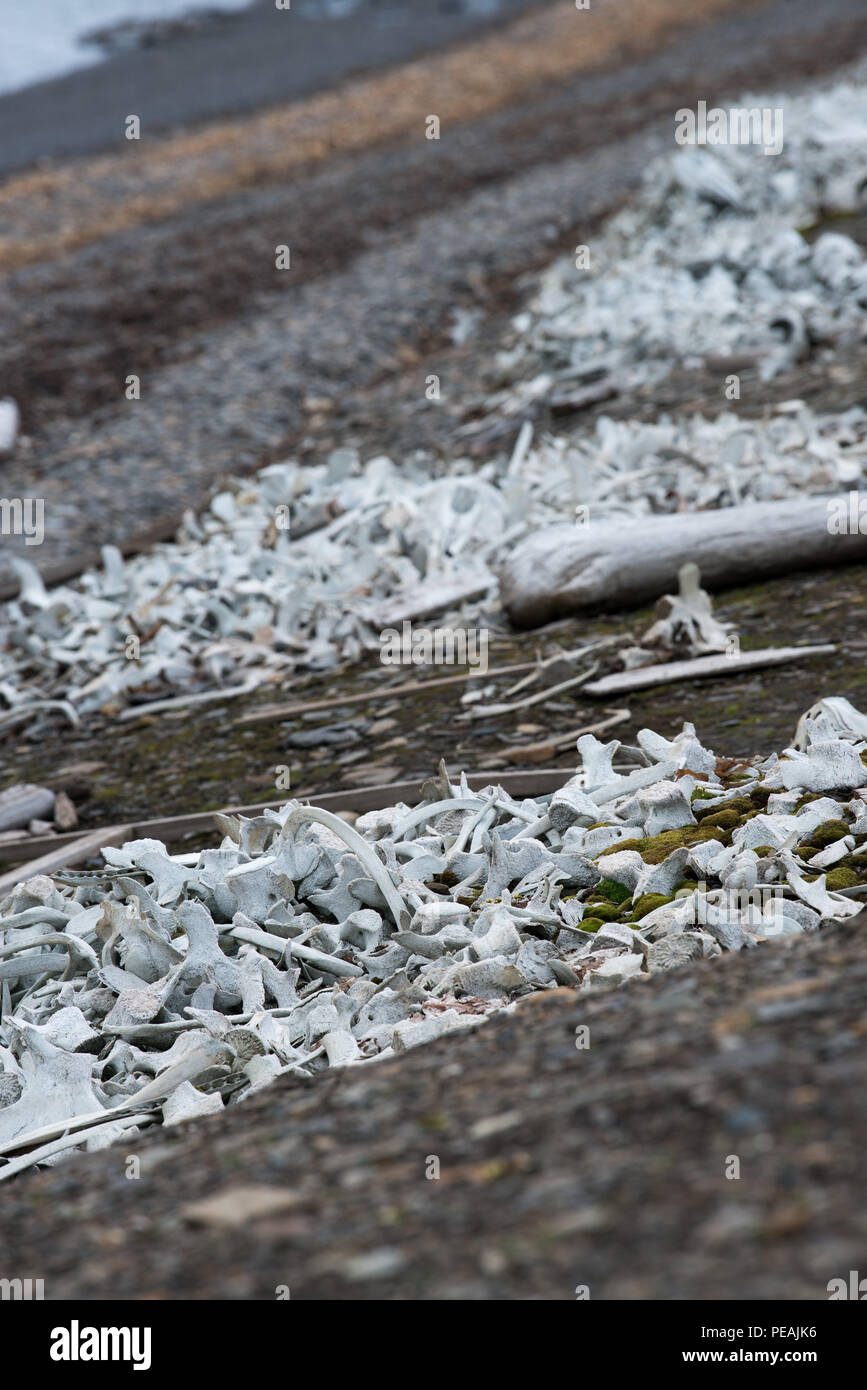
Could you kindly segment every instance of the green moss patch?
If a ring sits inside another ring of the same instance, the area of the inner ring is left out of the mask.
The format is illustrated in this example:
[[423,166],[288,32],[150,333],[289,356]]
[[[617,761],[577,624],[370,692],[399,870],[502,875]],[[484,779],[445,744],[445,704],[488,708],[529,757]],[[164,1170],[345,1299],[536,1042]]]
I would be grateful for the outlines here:
[[[755,812],[755,805],[749,796],[739,796],[731,799],[721,806],[705,811],[700,807],[695,810],[696,817],[703,823],[719,823],[726,826],[733,826],[741,815]],[[718,819],[725,816],[723,820]]]
[[860,881],[858,874],[851,868],[836,866],[826,874],[826,887],[830,890],[838,890],[856,886]]
[[636,850],[647,864],[662,863],[672,851],[682,846],[689,846],[711,839],[725,845],[731,844],[731,829],[714,823],[703,822],[697,825],[665,831],[656,836],[647,838],[638,838],[622,841],[609,847],[597,856],[598,863],[605,855],[626,850]]
[[845,821],[832,819],[823,823],[810,832],[810,844],[815,846],[819,849],[824,848],[838,841],[850,832],[850,827]]
[[638,921],[657,908],[673,900],[671,897],[657,893],[647,893],[640,896],[633,905],[633,914]]
[[592,909],[592,914],[594,918],[598,918],[604,921],[614,921],[619,920],[621,912],[621,907],[605,900],[600,900],[594,896],[587,899],[587,906]]
[[593,897],[605,899],[612,903],[619,904],[630,901],[632,896],[628,888],[613,879],[602,879],[596,885],[593,892]]

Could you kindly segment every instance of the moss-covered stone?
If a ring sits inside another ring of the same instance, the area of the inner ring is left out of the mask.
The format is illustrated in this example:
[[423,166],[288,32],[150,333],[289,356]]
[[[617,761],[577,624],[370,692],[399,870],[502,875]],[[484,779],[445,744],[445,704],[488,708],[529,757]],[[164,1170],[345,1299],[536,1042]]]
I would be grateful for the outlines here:
[[754,848],[754,853],[760,858],[773,856],[774,850],[773,846],[767,845],[762,845]]
[[[751,812],[755,812],[756,807],[749,796],[739,796],[733,798],[721,806],[707,810],[698,807],[694,813],[701,822],[718,823],[732,828],[739,817]],[[723,820],[718,819],[725,816]]]
[[845,821],[832,819],[823,823],[810,832],[810,843],[820,849],[836,842],[849,833],[850,827]]
[[640,853],[647,844],[647,840],[640,838],[633,838],[627,840],[618,842],[601,851],[597,858],[597,862],[607,855],[622,851],[631,850],[635,850]]
[[829,870],[826,876],[826,887],[832,891],[856,886],[860,881],[858,874],[850,868],[840,866],[836,866]]
[[657,893],[647,893],[640,896],[633,904],[633,915],[638,921],[657,908],[673,900],[671,897]]
[[719,793],[715,793],[703,787],[698,786],[692,791],[691,800],[692,803],[703,800],[712,800]]
[[688,844],[697,843],[707,840],[714,840],[726,846],[731,845],[732,837],[732,830],[716,823],[703,823],[694,829],[695,833],[684,842]]
[[579,924],[580,929],[592,933],[596,932],[604,924],[601,918],[593,916],[594,917],[586,917],[582,918]]
[[772,793],[771,788],[760,786],[756,786],[750,793],[750,799],[758,808],[765,809]]
[[598,918],[604,921],[614,921],[619,920],[621,912],[621,907],[603,899],[598,899],[594,896],[587,899],[587,903],[588,907],[592,912],[594,918]]
[[617,905],[631,900],[631,893],[624,885],[612,879],[601,879],[595,886],[593,894],[594,898],[603,898]]
[[724,845],[731,844],[731,828],[705,822],[695,825],[687,826],[662,832],[657,836],[646,838],[638,838],[622,841],[603,850],[597,857],[599,864],[606,855],[626,850],[636,850],[647,864],[662,863],[672,851],[682,846],[690,846],[709,839],[715,840]]

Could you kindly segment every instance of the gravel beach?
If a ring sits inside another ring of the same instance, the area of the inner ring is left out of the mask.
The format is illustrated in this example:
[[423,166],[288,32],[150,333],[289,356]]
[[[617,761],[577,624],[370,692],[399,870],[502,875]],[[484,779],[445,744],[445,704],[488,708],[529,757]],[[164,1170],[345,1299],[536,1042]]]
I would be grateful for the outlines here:
[[[824,1300],[830,1280],[862,1267],[867,1232],[860,1195],[865,1122],[862,1100],[866,921],[862,917],[819,935],[697,965],[588,999],[562,989],[535,997],[514,1013],[473,1033],[432,1042],[400,1059],[306,1083],[281,1082],[232,1112],[136,1142],[142,1176],[127,1179],[125,1146],[71,1159],[58,1170],[11,1184],[3,1194],[2,1264],[41,1271],[50,1299],[270,1299],[287,1284],[293,1299],[573,1300],[581,1284],[595,1300]],[[726,1160],[740,1156],[741,1181],[726,1179]],[[589,1048],[576,1049],[576,1029],[589,1028]],[[439,1179],[427,1178],[431,1156],[439,1158]]]
[[[546,379],[552,262],[601,243],[615,214],[635,208],[647,167],[671,151],[674,110],[780,92],[795,102],[850,74],[867,49],[864,0],[697,0],[599,0],[588,13],[560,4],[358,6],[337,18],[279,12],[266,0],[235,13],[205,16],[75,73],[0,97],[0,390],[20,408],[20,436],[0,462],[3,497],[45,499],[45,542],[2,535],[0,603],[16,599],[27,560],[51,588],[106,560],[107,569],[164,541],[213,497],[284,461],[350,473],[387,454],[397,469],[462,467],[507,491],[528,448],[553,450],[604,427],[741,413],[744,437],[777,418],[858,417],[867,359],[864,331],[816,322],[771,375],[758,354],[681,355],[666,373],[556,398],[575,340]],[[865,1265],[860,1189],[867,913],[788,937],[586,991],[552,980],[478,1027],[378,1060],[279,1080],[234,1107],[18,1175],[0,1187],[0,1269],[39,1270],[49,1299],[272,1300],[278,1287],[309,1300],[575,1300],[577,1286],[601,1300],[826,1300],[828,1281]],[[0,718],[0,791],[24,782],[72,798],[70,835],[187,813],[336,791],[349,824],[356,790],[449,774],[576,771],[575,732],[594,727],[632,752],[642,730],[674,739],[687,719],[735,782],[747,760],[790,749],[798,719],[822,697],[840,696],[867,713],[864,565],[802,571],[794,554],[789,574],[714,592],[713,618],[738,635],[739,650],[832,643],[789,664],[596,699],[581,688],[497,709],[534,661],[572,677],[565,654],[592,644],[633,653],[660,611],[584,612],[520,633],[489,595],[448,612],[485,627],[490,671],[446,687],[423,669],[391,669],[350,635],[336,659],[313,611],[257,689],[164,713],[96,694],[80,719],[55,710],[34,723]],[[18,922],[0,933],[0,1031],[46,1021],[13,971],[21,930],[58,929],[48,868]],[[26,614],[0,661],[5,716],[28,679],[60,704],[67,654],[52,634],[54,667],[34,676],[43,602],[36,587],[30,642]],[[80,947],[93,993],[144,988],[106,918]],[[796,230],[805,245],[838,233],[853,266],[867,245],[867,209],[854,198],[846,212],[823,206]],[[381,523],[398,599],[415,553],[409,483]],[[200,630],[216,672],[238,633],[218,600]],[[216,692],[178,660],[176,675],[135,699]],[[217,833],[195,831],[170,841],[182,876]],[[0,1035],[0,1120],[18,1082],[15,1048]],[[104,1071],[116,1099],[142,1062],[130,1048]],[[92,615],[67,612],[64,631],[92,637],[111,605],[98,599]],[[701,193],[716,211],[738,201],[717,169]],[[818,450],[857,488],[857,468],[823,435]],[[796,291],[773,327],[785,345],[802,298]],[[63,891],[95,907],[93,880],[71,878]],[[61,823],[35,820],[30,833],[48,848]],[[675,515],[691,506],[683,489],[658,509]],[[71,1003],[73,970],[47,987]],[[0,859],[29,872],[7,834]],[[142,139],[123,139],[128,113],[141,115]],[[721,393],[728,371],[738,372],[737,406]],[[361,572],[344,617],[375,581]],[[861,291],[842,290],[843,309],[858,317]],[[147,1018],[171,1022],[168,991]],[[319,661],[289,661],[315,637]],[[138,636],[158,638],[146,604]],[[164,944],[178,968],[186,936]],[[150,909],[162,930],[171,893]],[[141,1159],[141,1180],[128,1182],[128,1155]],[[442,124],[439,140],[424,139],[432,112]],[[743,1182],[728,1181],[732,1155],[743,1165]],[[291,269],[275,268],[279,248],[291,248]],[[673,469],[683,443],[656,456]],[[338,568],[323,539],[323,573]]]

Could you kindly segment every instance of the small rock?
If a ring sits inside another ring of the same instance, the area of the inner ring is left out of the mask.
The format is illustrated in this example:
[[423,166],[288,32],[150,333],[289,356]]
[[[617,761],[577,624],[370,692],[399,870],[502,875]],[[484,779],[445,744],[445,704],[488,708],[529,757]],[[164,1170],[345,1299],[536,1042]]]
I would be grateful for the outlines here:
[[69,831],[75,829],[78,824],[78,818],[75,806],[66,791],[60,790],[55,794],[54,809],[54,826],[61,831]]
[[406,1262],[406,1256],[395,1247],[383,1247],[348,1259],[344,1267],[345,1278],[354,1281],[362,1281],[387,1277],[398,1272]]
[[16,402],[10,398],[0,399],[0,456],[7,455],[13,451],[17,440],[20,424],[20,413]]
[[585,982],[585,988],[604,983],[610,985],[621,984],[627,980],[642,975],[644,968],[644,960],[643,955],[625,951],[609,955],[591,971]]
[[183,1208],[183,1217],[192,1224],[224,1229],[235,1229],[266,1216],[271,1216],[296,1206],[299,1200],[298,1194],[290,1190],[255,1184],[239,1185],[223,1189],[205,1198],[186,1204]]
[[605,922],[598,930],[595,935],[596,945],[600,948],[626,946],[631,952],[634,942],[634,934],[632,929],[624,924],[613,922]]
[[16,784],[0,792],[0,830],[9,830],[26,826],[35,819],[42,820],[53,815],[55,795],[50,789],[29,784]]
[[680,935],[667,937],[652,944],[646,956],[648,971],[652,974],[676,968],[701,957],[703,953],[703,945],[695,933],[684,933]]

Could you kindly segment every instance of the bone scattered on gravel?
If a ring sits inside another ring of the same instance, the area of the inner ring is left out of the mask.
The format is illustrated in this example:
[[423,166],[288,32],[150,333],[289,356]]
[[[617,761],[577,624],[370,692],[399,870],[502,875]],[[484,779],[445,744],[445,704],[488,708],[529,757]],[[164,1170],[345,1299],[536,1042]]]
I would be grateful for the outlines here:
[[328,813],[293,802],[255,818],[222,817],[223,841],[199,853],[173,856],[155,839],[104,849],[105,869],[34,877],[18,885],[0,905],[0,1098],[0,1179],[33,1162],[56,1162],[80,1141],[92,1148],[150,1122],[174,1123],[220,1110],[287,1073],[303,1075],[392,1055],[477,1023],[538,989],[611,987],[727,950],[743,949],[853,915],[867,886],[867,744],[863,716],[839,696],[813,706],[797,727],[798,748],[738,763],[714,758],[687,723],[673,740],[644,729],[638,736],[639,771],[618,772],[619,742],[580,737],[581,767],[555,795],[516,801],[496,785],[474,792],[441,769],[422,803],[363,814],[352,828]]
[[[646,189],[594,239],[587,269],[569,259],[552,266],[495,364],[502,390],[467,408],[479,418],[465,428],[468,437],[494,417],[510,449],[479,466],[466,459],[361,459],[344,447],[313,469],[281,462],[215,496],[204,514],[188,517],[176,541],[125,562],[115,547],[103,548],[103,568],[47,593],[29,557],[9,558],[20,582],[20,596],[0,609],[0,731],[100,711],[116,716],[165,701],[246,693],[262,681],[283,681],[299,670],[328,670],[378,649],[383,626],[443,609],[471,622],[497,598],[497,577],[517,543],[556,523],[588,517],[591,534],[608,520],[689,513],[858,490],[867,474],[867,413],[860,407],[820,417],[801,401],[781,401],[767,420],[744,419],[722,396],[718,419],[663,417],[653,424],[598,419],[591,431],[534,437],[534,411],[659,381],[672,369],[751,355],[767,378],[807,357],[827,362],[864,336],[867,261],[858,243],[836,230],[802,235],[830,215],[861,211],[867,182],[867,103],[864,84],[855,79],[786,99],[786,144],[772,161],[751,144],[679,149],[649,167]],[[802,563],[821,563],[863,543],[863,535],[829,535],[823,525],[824,553],[794,546]],[[670,586],[682,553],[653,584],[656,595]],[[777,107],[779,98],[750,98],[745,105]]]
[[802,233],[830,216],[863,212],[867,162],[867,103],[861,62],[852,79],[791,97],[768,95],[744,97],[744,106],[785,109],[784,148],[769,160],[758,143],[679,148],[648,166],[643,194],[628,205],[593,242],[582,264],[575,256],[555,262],[543,279],[538,295],[516,321],[517,342],[501,354],[498,364],[510,383],[487,403],[489,409],[518,415],[538,399],[574,394],[591,385],[598,397],[664,379],[675,366],[692,366],[708,360],[748,355],[758,359],[760,375],[767,380],[814,352],[827,355],[863,335],[867,264],[862,247],[839,230],[823,231],[812,243]]
[[[867,412],[860,409],[823,419],[801,408],[760,424],[724,414],[718,420],[639,426],[600,421],[593,436],[575,441],[545,441],[527,452],[517,476],[503,457],[478,469],[459,459],[440,477],[431,459],[398,467],[382,456],[363,463],[349,450],[336,450],[328,464],[305,469],[291,462],[269,466],[255,480],[218,495],[201,517],[189,516],[177,541],[124,562],[116,548],[104,547],[104,568],[88,572],[76,583],[47,591],[29,560],[9,559],[22,581],[19,597],[0,608],[0,730],[60,717],[76,723],[82,714],[143,712],[168,696],[247,693],[262,681],[287,680],[297,670],[326,670],[380,651],[383,613],[416,612],[425,586],[448,603],[470,593],[486,595],[486,612],[497,602],[497,574],[517,542],[589,504],[592,518],[714,509],[741,498],[773,499],[856,487],[867,471]],[[653,583],[656,595],[668,589],[683,557],[672,554]],[[314,534],[290,540],[288,516],[301,531],[313,518],[333,517]],[[834,542],[836,553],[865,541],[858,535],[830,536],[822,525],[823,546]],[[571,543],[585,545],[603,526],[561,529]],[[461,622],[479,622],[478,599],[461,607]],[[812,507],[823,521],[825,503],[817,500]]]

